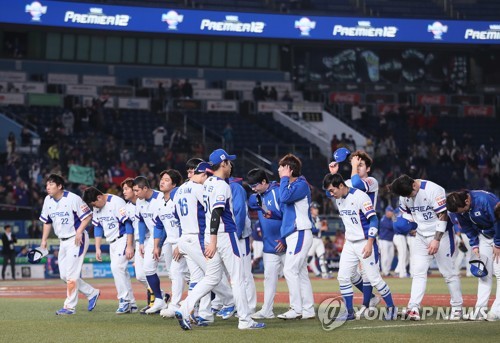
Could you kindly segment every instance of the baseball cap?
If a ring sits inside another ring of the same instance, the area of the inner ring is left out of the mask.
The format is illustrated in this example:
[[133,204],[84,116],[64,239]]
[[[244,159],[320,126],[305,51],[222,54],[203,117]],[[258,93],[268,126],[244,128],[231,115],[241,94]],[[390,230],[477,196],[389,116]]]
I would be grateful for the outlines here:
[[385,209],[385,211],[390,211],[394,212],[394,208],[393,207],[389,205],[389,207],[388,205]]
[[37,264],[41,262],[42,258],[48,255],[48,250],[40,247],[36,248],[35,248],[29,251],[27,256],[29,263],[33,264]]
[[196,167],[194,170],[194,173],[197,174],[204,173],[208,173],[208,172],[212,173],[211,166],[211,164],[207,162],[200,162]]
[[477,258],[469,261],[471,274],[477,277],[483,277],[488,275],[488,271],[486,267],[487,261],[488,263],[488,259],[489,258],[486,257],[482,258]]
[[320,206],[317,202],[313,201],[312,203],[311,201],[310,207],[313,208],[318,209]]
[[236,155],[229,155],[225,150],[221,149],[217,149],[210,154],[209,159],[210,163],[214,165],[220,164],[222,162],[226,160],[234,160],[236,159]]
[[351,152],[346,148],[343,147],[338,149],[333,153],[333,160],[338,163],[345,161],[350,154]]

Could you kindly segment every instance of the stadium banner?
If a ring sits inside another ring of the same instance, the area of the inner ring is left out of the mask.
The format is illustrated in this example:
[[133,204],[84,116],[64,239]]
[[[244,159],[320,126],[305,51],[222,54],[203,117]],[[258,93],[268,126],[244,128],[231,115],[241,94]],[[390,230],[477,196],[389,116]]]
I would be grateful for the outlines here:
[[268,101],[270,102],[264,101],[260,101],[257,105],[257,111],[260,112],[273,112],[274,110],[283,111],[287,111],[289,107],[289,103],[287,102],[274,102]]
[[[92,274],[91,278],[113,278],[113,276],[111,270],[110,263],[102,262],[95,262],[97,263],[93,263],[91,268]],[[129,262],[127,268],[127,269],[129,273],[132,278],[135,277],[135,269],[133,266],[132,262]]]
[[95,175],[95,171],[94,168],[90,167],[85,167],[73,164],[69,166],[69,172],[68,181],[70,182],[82,184],[90,186],[94,184]]
[[[206,87],[206,80],[202,79],[189,79],[189,82],[192,86],[194,90],[199,89],[205,89]],[[181,87],[184,82],[185,81],[181,81]]]
[[167,78],[157,78],[145,77],[147,78],[142,78],[142,87],[145,88],[158,88],[160,83],[162,83],[164,89],[171,87],[171,79]]
[[112,76],[105,76],[87,75],[83,75],[82,82],[82,84],[88,85],[103,86],[112,86],[116,85],[116,77]]
[[57,94],[28,94],[27,99],[28,97],[28,105],[33,106],[31,105],[42,106],[55,106],[59,107],[63,106],[63,98],[61,95]]
[[20,72],[4,71],[0,71],[0,81],[11,82],[26,82],[27,78],[27,76],[25,72]]
[[483,93],[489,93],[496,94],[500,94],[500,86],[494,85],[484,85],[482,86],[478,86],[478,90]]
[[130,109],[149,110],[150,108],[150,99],[144,98],[129,98],[122,97],[118,98],[118,108],[126,109]]
[[[104,108],[108,108],[110,109],[115,108],[115,98],[111,97],[108,97],[106,102],[104,104]],[[82,99],[83,106],[86,107],[92,106],[94,99],[93,97],[84,96]]]
[[78,75],[76,74],[64,74],[52,73],[48,73],[47,78],[47,83],[50,84],[60,84],[65,85],[78,84],[79,82]]
[[24,105],[25,103],[25,96],[24,94],[16,93],[0,93],[0,105]]
[[130,86],[102,86],[100,90],[100,94],[105,95],[112,96],[133,97],[134,95],[134,88]]
[[[45,278],[45,264],[25,264],[16,264],[15,269],[15,275],[17,280],[26,279],[41,279]],[[7,280],[10,280],[12,276],[11,273],[11,269],[10,267],[6,269],[5,276]]]
[[97,95],[97,88],[96,86],[84,85],[66,85],[66,94],[68,95],[87,96],[96,97]]
[[220,89],[195,89],[193,92],[193,97],[194,99],[205,100],[222,100],[223,98],[223,91]]
[[21,93],[28,93],[45,94],[46,92],[46,84],[44,83],[39,83],[31,82],[19,83],[15,82],[11,84]]
[[263,88],[267,86],[269,89],[270,90],[273,86],[279,94],[283,94],[287,89],[289,92],[292,91],[292,84],[289,82],[262,82],[262,86]]
[[382,18],[310,16],[299,15],[193,10],[163,7],[147,8],[149,7],[104,5],[100,3],[83,3],[56,1],[22,1],[0,0],[0,22],[9,24],[58,27],[73,29],[96,29],[109,31],[134,32],[151,32],[169,34],[208,35],[214,37],[222,37],[226,36],[241,37],[310,40],[376,42],[409,42],[447,44],[500,44],[500,25],[498,21],[480,21]]
[[329,100],[330,98],[330,104],[339,103],[347,103],[352,104],[361,102],[361,94],[359,93],[343,92],[331,92],[330,95]]
[[300,102],[293,102],[292,105],[291,109],[292,111],[301,112],[322,112],[323,108],[322,104],[320,103]]
[[446,95],[438,94],[417,94],[417,104],[424,105],[446,105],[447,101],[447,99]]
[[225,100],[227,101],[207,101],[206,105],[207,111],[212,112],[210,111],[221,112],[237,112],[238,108],[237,106],[237,102],[235,101]]
[[200,100],[186,99],[177,99],[179,100],[174,100],[173,107],[177,110],[191,110],[200,111],[202,108],[202,103]]
[[227,80],[226,83],[226,89],[228,90],[243,91],[253,91],[254,87],[256,86],[256,82],[254,81],[234,80]]
[[494,106],[480,106],[466,105],[464,106],[463,107],[464,115],[465,117],[476,116],[487,117],[491,117],[495,116],[495,110]]

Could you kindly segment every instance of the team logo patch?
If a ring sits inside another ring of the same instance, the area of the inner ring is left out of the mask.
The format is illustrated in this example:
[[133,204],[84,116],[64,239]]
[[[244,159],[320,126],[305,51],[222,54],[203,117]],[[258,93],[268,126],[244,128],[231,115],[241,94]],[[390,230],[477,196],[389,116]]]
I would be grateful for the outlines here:
[[439,205],[437,206],[442,206],[446,204],[446,198],[442,195],[439,196],[435,198],[437,199],[435,199],[437,204]]
[[363,206],[365,210],[365,211],[369,211],[373,210],[373,204],[370,202],[365,202],[364,204],[363,202]]
[[85,204],[84,204],[80,206],[80,208],[83,213],[88,212],[90,211],[89,207]]
[[219,202],[224,202],[225,200],[225,196],[223,195],[219,195],[216,197],[216,201]]

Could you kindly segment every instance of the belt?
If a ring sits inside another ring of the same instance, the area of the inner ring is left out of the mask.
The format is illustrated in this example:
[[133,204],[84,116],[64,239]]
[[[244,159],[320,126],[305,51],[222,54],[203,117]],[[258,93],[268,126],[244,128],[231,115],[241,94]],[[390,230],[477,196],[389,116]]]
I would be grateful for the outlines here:
[[77,235],[75,235],[65,238],[60,238],[61,241],[66,241],[70,239],[75,237]]
[[116,238],[113,240],[108,243],[111,244],[115,242],[119,239],[123,237],[125,235],[122,234],[120,235]]

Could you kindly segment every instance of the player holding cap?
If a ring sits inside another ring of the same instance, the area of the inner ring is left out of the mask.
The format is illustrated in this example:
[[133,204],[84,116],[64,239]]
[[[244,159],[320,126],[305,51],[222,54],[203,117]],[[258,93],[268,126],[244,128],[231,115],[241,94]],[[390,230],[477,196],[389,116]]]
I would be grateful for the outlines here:
[[194,288],[185,300],[180,311],[176,312],[176,316],[182,329],[187,330],[191,329],[189,314],[193,311],[195,303],[215,288],[220,281],[225,270],[231,279],[231,284],[239,318],[238,329],[263,329],[266,324],[254,322],[250,317],[249,309],[244,287],[243,266],[239,249],[234,216],[232,208],[231,189],[225,180],[229,177],[231,170],[230,161],[235,159],[236,155],[230,155],[222,149],[216,149],[209,157],[212,166],[213,175],[204,182],[204,199],[206,214],[206,223],[209,229],[205,236],[205,255],[208,259],[206,272],[204,277]]
[[347,310],[346,320],[352,320],[356,318],[353,306],[353,290],[351,278],[360,262],[365,275],[372,286],[377,288],[387,305],[387,311],[384,320],[395,320],[397,316],[397,311],[394,305],[390,288],[381,277],[378,264],[378,257],[374,250],[374,246],[378,228],[378,219],[369,196],[358,189],[349,187],[345,182],[340,174],[327,174],[323,181],[323,187],[336,201],[342,221],[345,227],[345,242],[340,259],[338,277],[340,291],[344,299]]
[[419,308],[425,292],[428,272],[431,260],[435,258],[437,265],[447,284],[451,298],[450,302],[452,309],[448,320],[459,320],[462,316],[462,305],[463,301],[459,275],[454,266],[453,254],[455,250],[453,227],[447,227],[448,219],[446,208],[446,195],[444,189],[433,182],[419,179],[415,180],[404,174],[391,183],[389,187],[392,193],[400,196],[399,203],[403,219],[417,224],[417,233],[414,244],[410,252],[411,256],[410,260],[412,276],[411,294],[406,315],[409,320],[420,320]]
[[67,284],[67,297],[62,308],[55,313],[59,315],[74,315],[78,299],[78,291],[82,293],[89,299],[88,310],[91,311],[95,308],[100,292],[81,279],[81,273],[84,257],[89,247],[89,237],[86,228],[92,219],[92,212],[79,196],[64,189],[64,179],[56,174],[50,174],[46,181],[46,189],[47,193],[39,219],[43,222],[43,233],[40,247],[47,250],[47,242],[52,226],[56,236],[60,239],[59,262],[60,277]]
[[[500,224],[499,220],[495,218],[495,207],[499,201],[498,197],[489,192],[480,190],[463,190],[465,191],[452,192],[446,197],[447,207],[450,212],[455,213],[462,230],[468,236],[474,256],[483,261],[488,272],[487,275],[478,278],[478,286],[477,301],[475,305],[475,311],[464,319],[473,320],[500,320],[500,262],[494,252],[496,250],[500,252]],[[486,312],[491,291],[493,278],[494,273],[497,283],[496,300],[486,317]]]
[[104,236],[109,244],[109,248],[111,264],[111,268],[119,301],[119,306],[115,314],[134,313],[138,311],[131,284],[130,275],[128,271],[128,260],[125,253],[127,247],[128,235],[133,236],[134,231],[131,223],[126,214],[126,204],[124,200],[115,195],[109,194],[105,194],[93,187],[88,187],[83,194],[83,200],[89,205],[93,207],[93,213],[92,222],[94,229],[96,252],[96,259],[102,262],[101,247],[102,236]]

